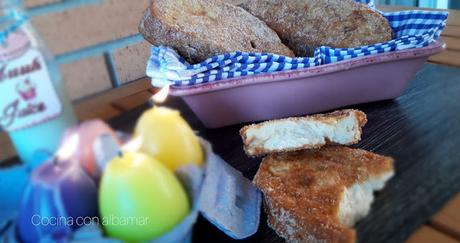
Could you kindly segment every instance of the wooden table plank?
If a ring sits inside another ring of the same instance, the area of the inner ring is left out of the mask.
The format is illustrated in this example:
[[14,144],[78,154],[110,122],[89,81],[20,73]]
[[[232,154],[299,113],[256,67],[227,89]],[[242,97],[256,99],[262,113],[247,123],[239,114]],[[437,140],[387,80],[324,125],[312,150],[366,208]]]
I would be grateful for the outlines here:
[[0,146],[1,150],[0,155],[0,163],[5,160],[12,157],[16,154],[15,150],[10,141],[7,134],[4,132],[0,132]]
[[[385,243],[390,242],[403,242],[434,215],[444,204],[460,191],[460,173],[456,173],[460,168],[460,113],[456,112],[460,110],[460,69],[431,64],[427,64],[417,75],[403,95],[395,100],[378,102],[362,105],[352,106],[367,113],[369,122],[364,129],[363,140],[357,147],[395,157],[396,176],[388,182],[387,188],[377,194],[370,214],[356,225],[359,242]],[[252,179],[258,168],[260,162],[260,158],[248,158],[244,153],[239,132],[242,124],[219,129],[205,129],[201,123],[192,112],[183,102],[177,99],[168,99],[166,105],[180,110],[182,115],[199,134],[211,142],[215,152],[236,169],[240,170],[247,178]],[[266,225],[266,216],[263,212],[259,230],[255,235],[242,241],[234,241],[201,217],[194,228],[194,242],[284,242]],[[147,107],[143,106],[112,120],[110,124],[121,131],[132,132],[137,119]]]
[[130,96],[143,92],[143,91],[151,89],[150,80],[151,79],[145,78],[140,79],[124,85],[118,88],[107,91],[101,93],[75,102],[75,108],[78,116],[81,120],[85,120],[95,118],[99,118],[107,120],[115,117],[119,115],[124,111],[112,106],[112,103]]
[[460,39],[460,26],[456,26],[448,25],[450,26],[446,26],[445,30],[443,31],[441,35],[444,36],[455,37],[459,37]]
[[438,230],[454,237],[458,240],[460,240],[460,193],[454,199],[448,202],[446,206],[435,215],[431,220],[431,225]]
[[460,243],[460,242],[428,226],[423,226],[407,240],[406,243]]
[[430,57],[429,60],[431,62],[453,66],[460,67],[460,51],[450,50],[444,50],[444,51],[436,55]]
[[90,102],[102,104],[108,104],[112,102],[143,91],[147,90],[151,88],[150,79],[146,78],[141,78],[143,79],[136,80],[122,86],[118,88],[112,89],[90,97],[87,97],[81,100],[83,102]]
[[449,9],[449,15],[447,23],[447,25],[456,26],[460,26],[460,11],[458,10]]
[[107,120],[115,117],[122,114],[122,111],[114,107],[109,103],[98,103],[90,101],[84,101],[80,103],[77,103],[75,107],[75,111],[79,119],[82,121],[93,119],[100,119]]
[[133,109],[148,102],[149,100],[152,96],[152,92],[148,91],[143,91],[121,99],[115,101],[111,103],[112,105],[113,106],[124,111],[128,111]]
[[447,49],[452,50],[460,51],[460,38],[444,36],[441,37],[441,38],[446,44]]

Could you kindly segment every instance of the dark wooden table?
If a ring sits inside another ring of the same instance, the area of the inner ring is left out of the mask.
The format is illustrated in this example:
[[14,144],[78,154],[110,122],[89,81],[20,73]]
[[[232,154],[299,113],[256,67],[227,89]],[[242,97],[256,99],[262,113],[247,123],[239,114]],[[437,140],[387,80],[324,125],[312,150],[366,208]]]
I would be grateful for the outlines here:
[[[354,106],[353,107],[367,112],[369,123],[364,129],[363,140],[356,147],[391,156],[395,158],[396,175],[387,185],[385,189],[377,194],[370,214],[356,225],[359,242],[402,242],[424,223],[460,190],[460,69],[431,64],[426,64],[402,96],[397,99]],[[242,149],[242,143],[238,132],[242,125],[210,130],[206,129],[181,100],[172,99],[165,105],[177,108],[199,134],[211,142],[216,153],[251,180],[259,167],[260,159],[247,158]],[[195,227],[194,242],[234,242],[201,217]],[[265,214],[263,212],[259,230],[254,236],[239,242],[283,242],[274,231],[267,227]],[[144,106],[110,122],[117,129],[128,132],[132,131],[135,122],[142,112],[149,107]]]

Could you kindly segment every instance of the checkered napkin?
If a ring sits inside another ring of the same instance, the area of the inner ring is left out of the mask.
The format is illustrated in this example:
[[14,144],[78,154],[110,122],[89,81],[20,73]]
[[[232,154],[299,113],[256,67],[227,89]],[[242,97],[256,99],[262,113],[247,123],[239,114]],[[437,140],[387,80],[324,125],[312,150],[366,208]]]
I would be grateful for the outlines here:
[[[292,58],[268,53],[252,53],[236,52],[215,56],[197,64],[189,64],[172,49],[164,46],[152,46],[150,59],[147,64],[147,76],[152,77],[152,86],[161,87],[169,85],[180,86],[185,86],[263,73],[268,73],[305,68],[327,64],[358,57],[407,49],[424,47],[438,39],[446,24],[448,12],[436,11],[411,10],[389,13],[379,12],[388,20],[396,38],[387,42],[353,48],[334,48],[326,46],[322,46],[316,49],[313,57]],[[376,10],[373,0],[356,0],[354,1],[368,4],[370,8]]]
[[321,61],[318,51],[314,57],[294,58],[268,53],[255,53],[235,52],[227,54],[218,55],[208,59],[203,62],[193,65],[189,64],[172,49],[168,47],[162,46],[158,47],[152,46],[151,51],[151,56],[148,62],[146,72],[147,76],[152,77],[152,86],[161,87],[168,85],[174,85],[178,86],[205,83],[225,79],[245,76],[263,73],[292,70],[300,68],[305,68],[320,65]]

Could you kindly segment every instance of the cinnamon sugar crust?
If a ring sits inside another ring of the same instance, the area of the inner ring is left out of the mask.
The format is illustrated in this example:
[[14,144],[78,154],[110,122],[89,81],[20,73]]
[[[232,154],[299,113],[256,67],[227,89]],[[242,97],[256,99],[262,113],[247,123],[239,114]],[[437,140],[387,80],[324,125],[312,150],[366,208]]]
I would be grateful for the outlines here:
[[192,63],[200,62],[212,56],[236,51],[249,52],[265,52],[278,54],[292,57],[294,54],[288,47],[283,44],[277,34],[262,21],[241,8],[230,4],[215,0],[153,0],[150,8],[146,10],[139,26],[139,30],[146,40],[155,45],[166,45],[172,47],[183,57],[188,61]]
[[253,0],[249,1],[227,0],[223,0],[242,7],[255,16],[262,20],[279,35],[283,42],[294,51],[297,56],[309,56],[313,55],[314,49],[323,45],[339,48],[349,48],[379,43],[388,41],[392,39],[393,32],[387,20],[379,13],[372,11],[367,5],[350,0]]
[[341,146],[328,146],[320,149],[268,155],[263,161],[253,181],[258,188],[263,192],[265,199],[265,210],[268,216],[268,224],[282,237],[291,242],[353,242],[357,239],[354,229],[342,223],[340,216],[341,203],[346,189],[358,184],[367,183],[372,179],[377,180],[383,177],[385,182],[393,173],[393,162],[391,158],[379,155],[359,149],[354,149]]

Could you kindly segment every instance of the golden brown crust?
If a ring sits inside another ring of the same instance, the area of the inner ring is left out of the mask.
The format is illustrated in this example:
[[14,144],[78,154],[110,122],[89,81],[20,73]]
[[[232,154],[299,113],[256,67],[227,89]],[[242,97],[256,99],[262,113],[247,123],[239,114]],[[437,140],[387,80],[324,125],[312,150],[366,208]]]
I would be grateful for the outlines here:
[[[248,156],[261,156],[270,153],[282,153],[287,152],[298,151],[306,149],[316,149],[320,148],[324,146],[323,144],[306,144],[303,146],[291,149],[287,149],[273,150],[268,151],[262,147],[257,147],[250,151],[250,145],[252,141],[251,139],[248,139],[247,132],[251,129],[256,129],[268,124],[276,122],[289,121],[299,121],[307,119],[310,120],[322,121],[320,122],[335,124],[337,120],[339,120],[345,117],[355,115],[359,123],[358,126],[359,132],[357,133],[362,134],[362,128],[366,125],[367,121],[367,117],[365,113],[359,110],[353,109],[346,109],[342,110],[338,110],[330,113],[322,114],[317,114],[308,116],[298,117],[293,117],[266,121],[258,124],[253,124],[245,126],[240,129],[240,136],[242,137],[244,149]],[[358,139],[346,144],[341,145],[350,145],[358,143],[361,139]],[[334,145],[330,141],[326,141],[326,145]]]
[[254,0],[248,1],[226,0],[227,2],[235,4],[245,9],[268,24],[268,26],[275,30],[286,45],[293,49],[297,56],[311,56],[315,48],[323,45],[341,48],[348,48],[378,43],[388,41],[392,39],[392,30],[388,22],[382,15],[371,10],[366,5],[349,0]]
[[263,22],[250,14],[242,8],[229,4],[218,1],[200,0],[153,0],[150,8],[146,10],[139,26],[139,30],[146,40],[155,45],[166,45],[172,47],[182,56],[190,62],[194,63],[202,61],[214,55],[237,51],[250,52],[266,52],[279,54],[287,56],[294,56],[293,52],[283,44],[276,33],[272,30]]
[[341,198],[345,188],[357,183],[364,183],[370,179],[393,172],[393,159],[359,149],[353,149],[341,146],[328,146],[321,149],[268,155],[263,161],[254,179],[254,183],[264,194],[269,225],[281,236],[292,242],[317,242],[321,240],[325,242],[354,242],[356,237],[353,229],[340,224],[338,214]]
[[[335,223],[323,218],[316,218],[312,217],[308,222],[303,222],[301,218],[298,217],[290,211],[280,210],[277,208],[276,203],[274,203],[269,199],[265,198],[264,203],[264,210],[267,215],[267,225],[271,228],[275,230],[277,234],[288,242],[317,243],[315,242],[322,243],[336,242],[345,243],[352,243],[356,241],[356,233],[353,229],[339,226]],[[281,221],[280,218],[286,219]],[[308,227],[308,231],[304,229]]]

